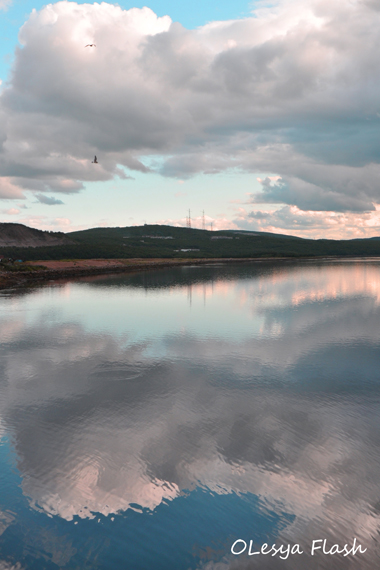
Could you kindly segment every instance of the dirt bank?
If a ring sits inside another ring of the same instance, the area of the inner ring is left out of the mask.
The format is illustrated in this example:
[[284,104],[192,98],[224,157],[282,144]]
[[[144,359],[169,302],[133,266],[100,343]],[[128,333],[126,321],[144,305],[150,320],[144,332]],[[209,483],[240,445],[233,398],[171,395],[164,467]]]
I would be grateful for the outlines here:
[[[239,258],[165,259],[160,258],[146,259],[137,258],[133,259],[99,259],[47,261],[32,261],[17,265],[17,270],[0,270],[0,289],[6,289],[22,287],[29,287],[42,284],[47,281],[108,274],[123,273],[148,270],[178,266],[203,265],[226,263],[265,262],[290,262],[331,260],[342,259],[338,256],[329,256],[327,257],[311,257],[305,258],[283,257]],[[355,258],[345,258],[349,260]]]
[[122,273],[155,269],[175,266],[198,265],[204,265],[218,263],[245,262],[254,260],[250,258],[238,259],[229,258],[227,259],[158,259],[98,259],[82,260],[40,261],[31,261],[17,266],[17,271],[11,271],[6,269],[0,272],[0,289],[7,289],[19,287],[27,287],[42,284],[46,281],[105,274]]

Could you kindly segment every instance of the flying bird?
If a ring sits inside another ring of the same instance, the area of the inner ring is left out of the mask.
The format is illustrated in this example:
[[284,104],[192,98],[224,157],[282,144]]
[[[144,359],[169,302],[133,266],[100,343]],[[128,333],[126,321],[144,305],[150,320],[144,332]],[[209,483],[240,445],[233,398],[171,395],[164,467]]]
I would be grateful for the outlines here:
[[96,47],[96,45],[94,44],[88,44],[84,47],[86,48],[87,47]]
[[92,163],[97,164],[98,164],[98,161],[96,155],[94,157],[94,161],[93,159]]

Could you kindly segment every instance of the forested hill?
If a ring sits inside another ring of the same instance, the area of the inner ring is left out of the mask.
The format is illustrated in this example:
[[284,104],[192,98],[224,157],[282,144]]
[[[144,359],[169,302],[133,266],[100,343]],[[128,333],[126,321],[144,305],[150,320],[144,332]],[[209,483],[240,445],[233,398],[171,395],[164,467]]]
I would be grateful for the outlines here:
[[[278,234],[235,230],[223,231],[212,231],[157,225],[145,225],[135,227],[97,228],[64,234],[49,233],[50,245],[35,245],[27,247],[0,247],[0,255],[25,260],[115,258],[209,258],[276,257],[349,256],[380,256],[380,239],[344,240],[313,240]],[[50,239],[60,238],[60,243],[53,244]],[[62,243],[62,236],[66,242]]]

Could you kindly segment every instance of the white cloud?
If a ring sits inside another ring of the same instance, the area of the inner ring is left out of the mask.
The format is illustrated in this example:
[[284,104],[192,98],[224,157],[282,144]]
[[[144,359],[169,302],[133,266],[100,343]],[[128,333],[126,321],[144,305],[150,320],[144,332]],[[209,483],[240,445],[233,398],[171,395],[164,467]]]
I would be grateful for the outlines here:
[[[215,173],[234,166],[254,172],[269,172],[282,178],[283,183],[264,188],[261,199],[293,205],[305,210],[369,211],[380,201],[378,144],[380,79],[377,56],[380,46],[380,12],[373,1],[343,3],[339,0],[285,0],[271,7],[261,4],[254,17],[235,21],[215,22],[190,32],[168,17],[158,18],[149,8],[125,10],[107,3],[78,5],[74,2],[59,2],[33,12],[20,32],[21,49],[17,49],[10,83],[2,90],[0,102],[0,166],[12,195],[28,189],[38,192],[78,192],[86,181],[107,180],[120,173],[119,165],[145,172],[144,157],[163,155],[164,164],[155,166],[163,175],[184,179],[198,172]],[[86,43],[95,43],[97,48],[85,48]],[[96,153],[99,164],[90,163]]]

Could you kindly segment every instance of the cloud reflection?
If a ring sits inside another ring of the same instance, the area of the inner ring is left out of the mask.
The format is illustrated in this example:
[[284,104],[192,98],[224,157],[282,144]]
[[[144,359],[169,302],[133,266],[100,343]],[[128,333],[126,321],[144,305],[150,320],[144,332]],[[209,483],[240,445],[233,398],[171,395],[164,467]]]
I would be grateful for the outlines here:
[[[246,319],[260,317],[263,329],[235,336],[239,321],[227,330],[217,331],[218,320],[197,334],[192,327],[186,288],[177,287],[186,315],[183,335],[178,335],[174,315],[165,316],[160,303],[153,318],[162,324],[162,335],[144,333],[138,343],[130,330],[140,326],[137,320],[114,335],[106,325],[100,333],[93,330],[91,313],[74,319],[71,312],[62,312],[60,290],[48,290],[56,314],[55,321],[28,317],[27,308],[37,306],[46,289],[20,301],[23,310],[7,314],[0,332],[8,340],[2,347],[2,377],[0,407],[2,423],[12,435],[24,492],[33,507],[66,519],[116,513],[137,505],[153,510],[157,506],[199,486],[218,494],[249,493],[260,496],[272,509],[297,515],[282,537],[299,542],[330,535],[345,542],[356,535],[365,547],[371,542],[372,551],[366,559],[373,567],[374,543],[379,524],[380,416],[379,408],[380,310],[378,299],[380,272],[378,264],[340,264],[324,267],[267,268],[264,274],[236,279],[224,279],[217,283],[204,310],[215,317],[215,307],[226,308],[229,317],[244,310]],[[114,308],[131,290],[125,277],[126,288],[80,285],[74,295],[94,310],[104,295],[115,296]],[[134,287],[133,301],[142,313],[146,308],[146,292]],[[198,282],[192,289],[198,303],[203,297],[203,284]],[[173,297],[173,289],[162,287],[156,300]],[[242,560],[219,562],[232,568],[245,567]],[[276,563],[260,560],[261,568],[277,568]],[[292,562],[281,561],[282,568],[299,568]],[[258,561],[250,561],[248,567],[256,568]]]

